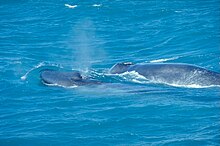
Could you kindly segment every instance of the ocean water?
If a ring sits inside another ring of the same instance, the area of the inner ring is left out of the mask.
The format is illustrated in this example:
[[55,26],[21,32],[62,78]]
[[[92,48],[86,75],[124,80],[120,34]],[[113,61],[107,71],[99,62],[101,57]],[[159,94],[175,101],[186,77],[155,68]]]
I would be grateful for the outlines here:
[[[0,142],[0,146],[14,145],[125,145],[220,145],[220,88],[215,86],[203,87],[195,85],[191,86],[183,86],[152,83],[147,81],[136,74],[117,75],[113,76],[108,74],[108,69],[117,62],[154,63],[187,63],[197,65],[220,73],[220,0],[177,0],[173,1],[167,0],[130,0],[126,1],[118,0],[113,1],[107,0],[74,1],[64,0],[45,1],[41,0],[0,0],[0,6]],[[83,86],[69,88],[43,85],[39,77],[39,70],[49,68],[64,70],[79,70],[83,75],[111,83],[94,86]]]

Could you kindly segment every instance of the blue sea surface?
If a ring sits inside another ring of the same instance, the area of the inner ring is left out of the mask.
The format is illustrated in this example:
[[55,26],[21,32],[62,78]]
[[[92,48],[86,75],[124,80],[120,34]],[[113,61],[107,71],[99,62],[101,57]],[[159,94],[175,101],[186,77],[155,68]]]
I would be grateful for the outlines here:
[[[207,145],[220,146],[220,88],[216,86],[202,87],[197,85],[187,86],[175,84],[171,85],[158,83],[150,83],[136,74],[118,75],[114,76],[108,74],[108,70],[117,62],[152,63],[186,63],[200,66],[220,73],[220,0],[165,0],[161,1],[157,0],[83,0],[79,1],[61,0],[46,1],[42,0],[0,0],[0,7],[0,142],[0,146],[13,145],[91,145],[177,145]],[[41,70],[46,68],[65,70],[79,70],[82,74],[108,83],[95,86],[82,86],[70,88],[44,85],[41,81],[39,75]]]

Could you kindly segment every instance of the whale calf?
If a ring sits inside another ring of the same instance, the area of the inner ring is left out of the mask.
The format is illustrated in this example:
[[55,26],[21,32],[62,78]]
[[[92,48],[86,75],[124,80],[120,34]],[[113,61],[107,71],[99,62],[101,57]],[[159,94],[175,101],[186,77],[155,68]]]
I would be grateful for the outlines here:
[[40,74],[40,77],[43,82],[43,83],[51,85],[55,85],[67,87],[72,86],[89,85],[96,84],[100,84],[100,82],[95,80],[84,78],[81,76],[80,72],[76,71],[66,72],[55,70],[42,70]]
[[119,74],[127,72],[131,72],[134,71],[143,76],[147,79],[151,81],[169,84],[186,85],[196,85],[205,86],[220,85],[220,73],[214,71],[208,70],[204,68],[193,65],[188,64],[172,63],[152,63],[138,64],[134,64],[130,62],[126,62],[128,63],[118,63],[113,66],[108,73],[113,74]]

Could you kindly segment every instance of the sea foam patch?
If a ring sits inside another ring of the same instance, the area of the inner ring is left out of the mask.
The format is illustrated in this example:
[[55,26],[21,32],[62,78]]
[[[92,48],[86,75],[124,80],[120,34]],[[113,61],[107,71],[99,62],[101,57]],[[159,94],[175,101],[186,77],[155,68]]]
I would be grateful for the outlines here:
[[96,7],[101,7],[103,5],[99,4],[94,4],[91,6]]
[[64,4],[65,6],[72,9],[77,7],[77,5]]

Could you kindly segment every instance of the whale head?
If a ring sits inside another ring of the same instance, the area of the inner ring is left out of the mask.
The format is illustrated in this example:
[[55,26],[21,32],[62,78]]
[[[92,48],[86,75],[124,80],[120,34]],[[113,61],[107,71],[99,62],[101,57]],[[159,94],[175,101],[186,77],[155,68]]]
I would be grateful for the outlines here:
[[82,80],[82,77],[80,73],[76,71],[76,72],[71,73],[70,78],[72,79],[70,80],[78,81]]
[[113,66],[110,70],[109,72],[112,74],[118,74],[126,72],[131,65],[133,65],[133,63],[131,62],[125,62],[121,63],[118,63]]
[[66,72],[62,72],[55,70],[51,70],[45,69],[47,70],[42,70],[40,76],[43,82],[47,84],[51,84],[65,86],[69,86],[76,85],[82,81],[83,79],[81,75],[78,71]]

